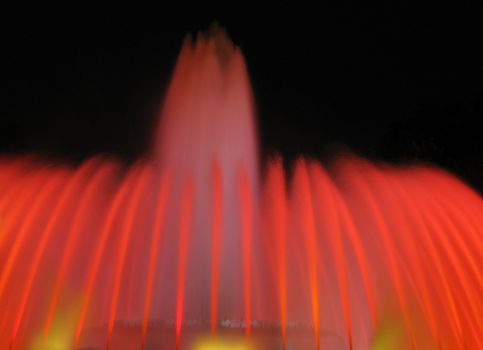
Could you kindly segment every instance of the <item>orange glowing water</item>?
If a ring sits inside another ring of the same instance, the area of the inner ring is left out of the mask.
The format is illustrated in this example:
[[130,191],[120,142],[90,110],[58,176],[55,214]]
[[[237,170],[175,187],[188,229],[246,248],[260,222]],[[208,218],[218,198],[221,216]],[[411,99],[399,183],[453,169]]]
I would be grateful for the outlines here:
[[[283,349],[412,349],[481,349],[483,329],[483,198],[455,177],[439,169],[425,166],[398,167],[371,163],[353,156],[341,156],[328,169],[313,160],[300,158],[291,172],[284,169],[280,157],[269,161],[260,175],[250,86],[241,51],[219,32],[183,45],[166,98],[152,156],[125,169],[113,159],[93,158],[76,168],[38,161],[29,156],[0,158],[0,349],[58,349],[94,347],[117,349],[186,348],[190,331],[214,335],[234,327],[241,337],[254,337],[269,323],[270,341]],[[129,330],[129,341],[121,342],[124,321],[140,323]],[[304,347],[297,342],[304,328]],[[152,326],[156,320],[165,326]],[[327,338],[336,339],[328,346]]]

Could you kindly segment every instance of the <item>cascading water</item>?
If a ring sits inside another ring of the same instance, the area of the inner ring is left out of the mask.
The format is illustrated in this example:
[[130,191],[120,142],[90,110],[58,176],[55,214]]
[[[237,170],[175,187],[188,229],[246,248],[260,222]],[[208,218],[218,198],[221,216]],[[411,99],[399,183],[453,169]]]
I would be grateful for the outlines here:
[[28,157],[3,157],[0,162],[0,349],[255,349],[482,349],[483,317],[483,244],[482,240],[483,206],[482,197],[450,174],[428,166],[398,167],[371,163],[352,156],[341,156],[328,170],[315,161],[300,158],[288,175],[277,157],[267,163],[262,177],[259,170],[251,92],[243,57],[220,30],[184,44],[165,100],[152,157],[124,169],[114,159],[92,158],[76,168],[50,164]]

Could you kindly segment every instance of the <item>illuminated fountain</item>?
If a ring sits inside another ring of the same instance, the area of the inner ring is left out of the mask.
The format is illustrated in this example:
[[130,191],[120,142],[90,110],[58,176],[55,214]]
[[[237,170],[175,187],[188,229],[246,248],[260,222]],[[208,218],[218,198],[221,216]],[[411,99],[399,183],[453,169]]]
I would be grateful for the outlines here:
[[125,169],[116,160],[99,157],[88,160],[77,168],[46,163],[31,157],[5,157],[0,160],[0,349],[318,349],[482,349],[483,303],[482,245],[483,203],[480,196],[456,178],[441,170],[424,166],[398,167],[371,163],[349,155],[342,156],[327,169],[315,161],[300,158],[288,173],[277,156],[259,171],[251,92],[243,57],[221,31],[216,30],[207,37],[200,36],[194,44],[189,39],[183,45],[166,98],[152,156]]

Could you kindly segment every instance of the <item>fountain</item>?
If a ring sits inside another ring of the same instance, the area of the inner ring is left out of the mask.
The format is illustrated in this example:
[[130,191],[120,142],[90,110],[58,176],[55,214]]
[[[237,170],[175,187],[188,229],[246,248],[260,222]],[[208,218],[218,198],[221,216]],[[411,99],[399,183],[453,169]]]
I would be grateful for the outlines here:
[[394,166],[372,163],[351,155],[342,155],[328,167],[310,159],[300,158],[289,172],[277,156],[259,169],[252,95],[243,56],[220,29],[214,29],[207,35],[200,34],[195,42],[185,40],[168,90],[151,155],[126,168],[113,158],[95,157],[76,167],[49,163],[30,156],[1,157],[0,162],[0,349],[9,349],[355,349],[483,349],[483,273],[483,201],[478,194],[451,174],[431,166]]

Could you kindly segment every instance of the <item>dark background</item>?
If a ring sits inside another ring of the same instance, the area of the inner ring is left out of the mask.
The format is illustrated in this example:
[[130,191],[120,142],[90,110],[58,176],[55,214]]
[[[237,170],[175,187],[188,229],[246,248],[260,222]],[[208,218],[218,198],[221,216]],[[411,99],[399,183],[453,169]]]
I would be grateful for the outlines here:
[[78,162],[97,152],[116,154],[129,162],[147,152],[161,101],[183,37],[187,33],[205,29],[214,21],[218,21],[244,52],[254,89],[259,119],[260,144],[264,157],[278,150],[289,161],[301,154],[324,160],[342,148],[372,159],[399,163],[419,161],[437,164],[456,173],[481,191],[483,187],[483,141],[480,124],[483,114],[482,65],[480,23],[481,13],[477,7],[410,6],[403,2],[361,8],[350,2],[340,2],[338,6],[319,9],[280,4],[265,13],[258,9],[233,8],[231,12],[211,11],[205,7],[175,12],[166,8],[137,10],[127,7],[122,14],[110,9],[55,8],[41,12],[31,8],[4,11],[1,27],[1,56],[0,153],[38,153],[64,161]]

